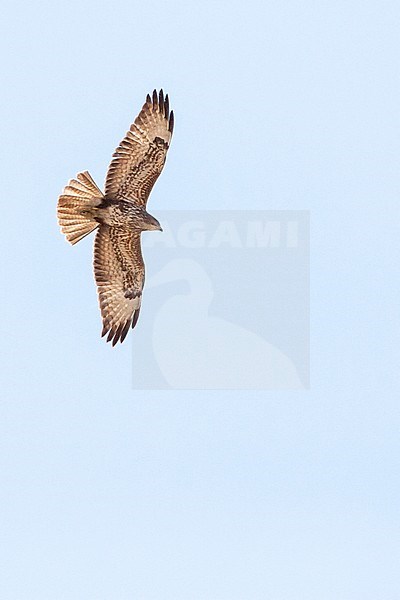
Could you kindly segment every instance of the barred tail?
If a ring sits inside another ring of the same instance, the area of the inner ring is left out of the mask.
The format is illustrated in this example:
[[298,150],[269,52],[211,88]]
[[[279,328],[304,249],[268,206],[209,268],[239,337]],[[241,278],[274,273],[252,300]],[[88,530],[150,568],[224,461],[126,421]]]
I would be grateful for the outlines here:
[[97,186],[88,172],[86,171],[77,175],[77,179],[72,179],[64,189],[58,200],[57,216],[61,230],[71,244],[75,244],[98,227],[99,224],[95,218],[96,207],[100,205],[104,197],[101,191]]

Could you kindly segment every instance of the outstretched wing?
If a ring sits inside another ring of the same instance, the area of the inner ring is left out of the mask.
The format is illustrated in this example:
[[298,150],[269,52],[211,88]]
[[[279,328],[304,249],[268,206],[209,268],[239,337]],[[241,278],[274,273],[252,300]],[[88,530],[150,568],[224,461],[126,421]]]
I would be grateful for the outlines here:
[[105,187],[105,195],[110,198],[119,199],[129,199],[141,206],[145,206],[155,182],[162,171],[172,136],[174,121],[173,111],[169,112],[169,104],[168,95],[164,98],[163,90],[160,91],[158,96],[155,89],[151,98],[149,94],[145,104],[124,138],[116,150],[108,170]]
[[144,264],[141,251],[140,233],[133,232],[126,228],[101,225],[96,235],[94,250],[94,268],[95,278],[98,289],[99,301],[103,322],[102,337],[108,333],[107,342],[112,341],[113,346],[119,341],[123,342],[131,326],[135,326],[139,316],[144,278]]

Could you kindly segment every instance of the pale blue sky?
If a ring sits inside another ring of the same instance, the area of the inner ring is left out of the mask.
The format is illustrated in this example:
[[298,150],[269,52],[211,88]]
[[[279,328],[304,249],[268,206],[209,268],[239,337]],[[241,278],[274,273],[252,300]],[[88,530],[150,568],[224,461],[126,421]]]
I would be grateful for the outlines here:
[[[278,2],[3,2],[1,27],[2,253],[2,397],[0,421],[1,530],[0,597],[5,600],[393,600],[400,598],[399,553],[399,226],[399,6],[396,1]],[[91,239],[72,249],[62,239],[55,220],[56,197],[68,179],[85,168],[102,184],[111,153],[150,90],[163,85],[176,113],[176,130],[167,166],[151,197],[151,209],[207,208],[310,209],[312,230],[311,391],[287,393],[138,392],[131,387],[131,343],[112,349],[99,338],[100,324],[91,268]]]

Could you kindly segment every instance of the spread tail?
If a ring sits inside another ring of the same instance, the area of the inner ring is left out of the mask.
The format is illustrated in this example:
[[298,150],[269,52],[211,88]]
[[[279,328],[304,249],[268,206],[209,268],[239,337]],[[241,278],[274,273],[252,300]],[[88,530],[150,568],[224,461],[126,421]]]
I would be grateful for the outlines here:
[[97,186],[88,172],[86,171],[77,175],[77,179],[72,179],[64,189],[58,200],[57,216],[61,230],[71,244],[75,244],[98,227],[99,223],[95,218],[96,207],[100,205],[104,197],[101,191]]

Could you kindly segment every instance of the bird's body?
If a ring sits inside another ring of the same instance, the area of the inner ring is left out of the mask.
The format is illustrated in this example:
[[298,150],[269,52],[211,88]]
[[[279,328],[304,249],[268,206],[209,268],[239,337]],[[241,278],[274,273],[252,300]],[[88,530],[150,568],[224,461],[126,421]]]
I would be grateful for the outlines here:
[[138,319],[144,282],[144,264],[141,251],[140,236],[143,230],[162,230],[158,221],[146,211],[147,200],[154,184],[163,168],[172,135],[174,121],[173,112],[169,112],[168,96],[164,97],[162,89],[158,95],[155,90],[151,99],[149,95],[140,113],[115,152],[107,174],[104,195],[87,172],[80,173],[64,189],[58,201],[58,218],[61,229],[70,243],[75,244],[97,228],[94,250],[94,270],[103,322],[103,335],[108,334],[107,341],[114,343],[124,340],[131,326],[135,326]]
[[116,227],[128,227],[132,230],[137,230],[141,231],[150,229],[151,219],[154,219],[154,229],[160,229],[159,222],[142,208],[135,205],[134,200],[112,199],[104,198],[103,203],[96,209],[96,219],[100,223]]

